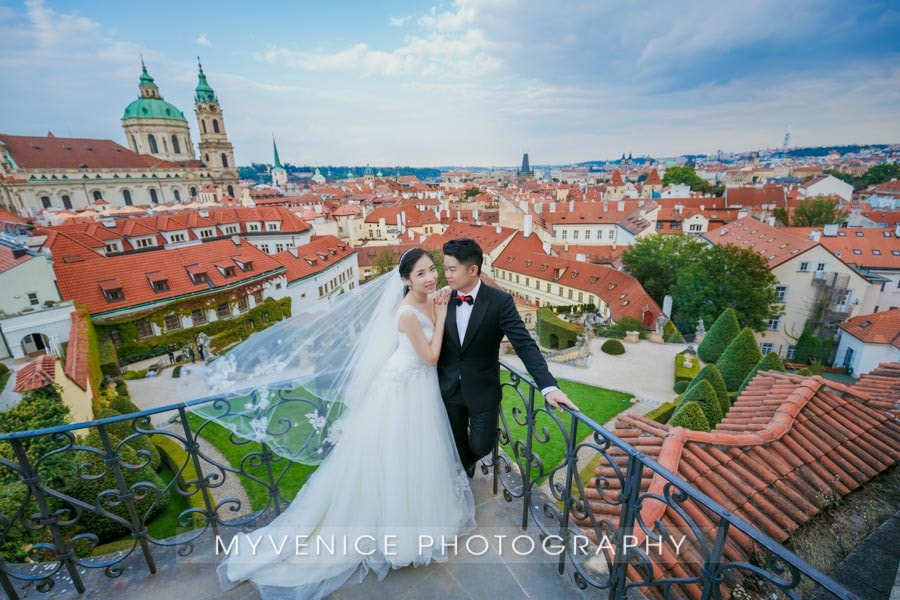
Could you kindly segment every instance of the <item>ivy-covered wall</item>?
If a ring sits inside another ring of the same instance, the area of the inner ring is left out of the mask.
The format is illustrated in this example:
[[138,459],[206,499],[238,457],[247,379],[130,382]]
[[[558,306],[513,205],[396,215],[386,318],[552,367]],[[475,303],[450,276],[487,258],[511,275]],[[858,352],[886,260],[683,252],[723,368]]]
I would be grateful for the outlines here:
[[577,336],[582,333],[583,328],[575,324],[570,323],[557,317],[552,309],[547,307],[538,308],[537,315],[537,332],[541,345],[547,348],[551,347],[551,336],[556,335],[559,341],[559,349],[574,347],[577,342]]
[[137,323],[147,319],[163,328],[165,316],[175,313],[180,316],[189,315],[198,308],[213,310],[217,304],[216,300],[207,300],[199,306],[196,302],[183,303],[174,307],[170,305],[149,314],[142,315],[138,318],[95,325],[100,339],[110,339],[110,330],[117,330],[121,342],[115,349],[120,364],[125,365],[144,359],[166,354],[170,347],[180,347],[186,344],[193,344],[200,332],[204,332],[210,337],[213,351],[219,351],[230,344],[244,339],[252,333],[263,329],[291,315],[291,300],[289,296],[278,300],[268,298],[261,304],[238,316],[210,322],[201,326],[187,328],[139,340],[137,336]]

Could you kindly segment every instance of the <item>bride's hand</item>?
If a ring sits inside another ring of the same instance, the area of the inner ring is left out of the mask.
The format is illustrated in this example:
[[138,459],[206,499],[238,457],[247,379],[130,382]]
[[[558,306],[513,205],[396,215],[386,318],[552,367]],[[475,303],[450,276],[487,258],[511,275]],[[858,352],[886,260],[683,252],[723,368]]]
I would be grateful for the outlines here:
[[446,317],[450,298],[450,289],[448,287],[440,290],[436,293],[433,299],[435,314],[436,318],[442,319]]

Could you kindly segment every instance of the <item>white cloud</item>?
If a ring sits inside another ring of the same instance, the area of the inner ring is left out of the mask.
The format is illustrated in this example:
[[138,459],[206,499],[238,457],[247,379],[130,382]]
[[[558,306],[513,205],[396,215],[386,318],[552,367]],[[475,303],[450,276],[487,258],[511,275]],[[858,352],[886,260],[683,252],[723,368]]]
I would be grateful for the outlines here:
[[401,27],[411,20],[411,16],[396,17],[390,16],[389,21],[390,25],[396,27]]
[[212,47],[212,43],[208,38],[204,32],[195,40],[195,44],[202,46],[208,47]]

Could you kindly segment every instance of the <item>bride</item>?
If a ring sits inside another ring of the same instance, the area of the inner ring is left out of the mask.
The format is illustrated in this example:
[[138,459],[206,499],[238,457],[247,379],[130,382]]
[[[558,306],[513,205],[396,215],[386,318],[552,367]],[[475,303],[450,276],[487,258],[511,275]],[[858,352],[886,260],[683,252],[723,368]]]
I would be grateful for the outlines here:
[[[474,503],[468,480],[461,465],[441,397],[435,365],[441,350],[449,293],[437,291],[437,271],[429,252],[415,247],[402,255],[397,270],[361,288],[356,297],[304,322],[293,318],[254,336],[205,370],[201,366],[185,374],[182,392],[189,396],[221,392],[237,380],[255,389],[246,407],[258,417],[232,414],[218,421],[239,435],[271,444],[274,450],[299,461],[324,455],[324,459],[287,509],[270,524],[249,534],[238,533],[228,546],[229,557],[217,568],[223,591],[247,579],[257,586],[262,598],[278,600],[320,599],[342,586],[360,582],[371,569],[380,580],[393,568],[419,566],[449,558],[443,543],[474,529]],[[271,409],[270,400],[280,387],[272,382],[290,376],[295,383],[312,371],[323,372],[327,367],[330,374],[326,388],[317,387],[318,393],[342,408],[341,416],[313,417],[317,440],[304,444],[304,451],[277,441],[269,422],[258,415]],[[342,328],[351,317],[356,325]]]

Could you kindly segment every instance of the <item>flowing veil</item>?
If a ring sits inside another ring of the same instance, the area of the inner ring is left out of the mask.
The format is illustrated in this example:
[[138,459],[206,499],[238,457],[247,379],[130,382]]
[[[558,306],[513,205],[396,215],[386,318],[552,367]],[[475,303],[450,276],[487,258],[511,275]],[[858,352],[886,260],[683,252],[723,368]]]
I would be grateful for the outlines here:
[[321,463],[340,437],[341,418],[365,400],[367,391],[375,376],[399,344],[395,313],[404,294],[404,286],[396,269],[312,311],[301,312],[250,337],[207,365],[188,365],[183,368],[178,388],[179,394],[193,413],[216,422],[240,437],[265,443],[276,453],[290,460],[312,465]]

